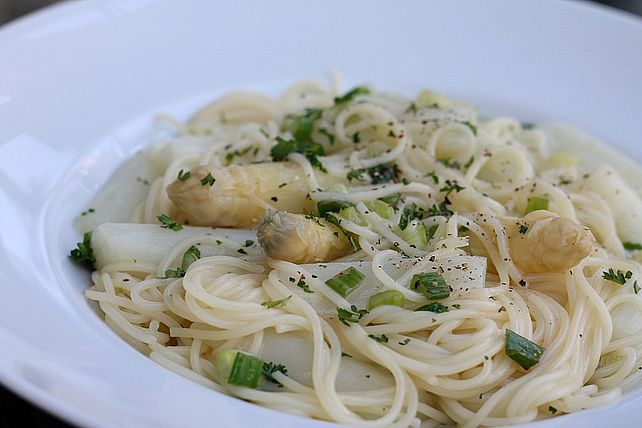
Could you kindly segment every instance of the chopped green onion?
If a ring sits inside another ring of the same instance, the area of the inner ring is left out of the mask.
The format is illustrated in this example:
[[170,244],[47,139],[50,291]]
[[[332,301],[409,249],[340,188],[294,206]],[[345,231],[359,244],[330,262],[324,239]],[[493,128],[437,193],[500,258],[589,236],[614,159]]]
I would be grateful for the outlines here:
[[505,336],[505,352],[507,356],[516,362],[526,370],[538,363],[545,349],[509,329],[506,329]]
[[228,380],[232,371],[236,357],[239,351],[232,349],[224,349],[226,350],[221,350],[216,353],[215,362],[216,371],[221,378],[226,381]]
[[393,207],[397,206],[401,198],[401,193],[393,193],[391,194],[380,198],[378,199],[382,201]]
[[393,210],[390,205],[383,201],[379,200],[375,200],[371,201],[363,202],[369,210],[376,213],[381,217],[385,219],[389,219],[393,214]]
[[399,237],[400,237],[411,246],[413,246],[416,248],[423,248],[427,244],[428,238],[428,233],[424,224],[422,223],[416,223],[412,222],[406,229],[402,230],[398,233]]
[[404,294],[397,290],[388,290],[375,294],[370,297],[368,301],[368,305],[367,309],[371,310],[379,306],[388,305],[402,307],[404,306],[405,300]]
[[362,217],[356,210],[353,206],[349,206],[344,208],[339,211],[339,215],[347,220],[362,226],[366,226],[367,222]]
[[359,285],[365,277],[365,275],[355,268],[351,266],[350,267],[339,273],[326,281],[326,285],[343,297],[345,297]]
[[441,313],[448,312],[448,307],[439,302],[432,302],[432,303],[424,305],[414,310],[417,311],[427,311],[437,313]]
[[527,207],[525,212],[528,213],[538,210],[547,210],[549,206],[549,199],[542,197],[535,196],[528,199]]
[[228,383],[235,385],[248,387],[252,388],[256,388],[258,385],[264,362],[260,359],[251,355],[240,352],[237,352],[230,374],[228,378]]
[[428,300],[437,300],[446,298],[450,296],[450,289],[442,275],[435,272],[427,272],[429,273],[415,274],[412,278],[410,284],[411,288],[424,294]]
[[629,251],[642,250],[642,244],[640,243],[628,242],[624,242],[623,245],[625,249]]
[[317,208],[320,217],[325,217],[327,213],[331,212],[335,212],[337,213],[346,207],[350,206],[350,204],[341,201],[331,200],[322,200],[317,203]]
[[77,248],[71,250],[70,255],[69,254],[70,259],[76,263],[88,266],[88,267],[93,268],[96,261],[91,244],[92,231],[88,231],[83,234],[83,242],[77,243]]

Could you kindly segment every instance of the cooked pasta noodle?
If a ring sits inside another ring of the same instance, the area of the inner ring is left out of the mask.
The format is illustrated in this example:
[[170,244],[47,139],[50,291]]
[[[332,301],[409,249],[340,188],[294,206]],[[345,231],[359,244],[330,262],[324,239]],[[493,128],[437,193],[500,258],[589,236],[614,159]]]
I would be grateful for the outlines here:
[[[133,211],[130,225],[84,223],[84,229],[94,229],[92,242],[97,264],[86,298],[97,302],[107,324],[127,342],[159,364],[206,387],[288,413],[362,427],[429,427],[447,423],[467,427],[518,424],[603,405],[617,399],[642,373],[642,299],[639,295],[642,202],[611,166],[588,171],[577,155],[561,152],[550,132],[508,117],[480,120],[474,107],[425,90],[415,100],[361,88],[342,96],[318,83],[301,82],[276,99],[250,93],[229,94],[205,108],[185,125],[160,117],[165,136],[134,161],[152,165],[149,190]],[[297,225],[292,236],[275,226],[284,237],[274,245],[301,245],[293,249],[311,259],[304,264],[270,258],[257,242],[255,227],[259,226],[259,240],[278,239],[262,229],[266,221],[252,213],[278,209],[297,187],[298,196],[288,210],[304,215],[282,218],[310,228],[333,228],[336,239],[349,239],[354,248],[332,260],[323,260],[313,239]],[[263,377],[257,389],[228,382],[216,357],[225,350],[235,350],[284,367]],[[507,329],[544,350],[528,368],[508,353]],[[366,278],[353,292],[339,293],[328,281],[351,266]],[[432,298],[414,282],[417,274],[434,272],[449,286],[445,296]],[[373,295],[390,289],[405,303],[367,307]],[[329,201],[336,205],[321,220],[316,206]],[[273,163],[275,147],[298,146]],[[201,211],[222,223],[201,220]]]

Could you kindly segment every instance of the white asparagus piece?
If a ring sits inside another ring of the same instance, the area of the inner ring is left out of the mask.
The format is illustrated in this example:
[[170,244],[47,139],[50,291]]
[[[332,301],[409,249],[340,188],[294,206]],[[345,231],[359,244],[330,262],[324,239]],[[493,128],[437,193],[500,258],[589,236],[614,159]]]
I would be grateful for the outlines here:
[[257,237],[268,257],[300,264],[302,263],[327,262],[349,254],[352,249],[350,243],[344,233],[338,228],[324,219],[318,218],[307,218],[303,215],[283,212],[268,211],[258,228]]
[[624,242],[642,243],[642,201],[638,194],[632,189],[611,166],[601,165],[585,176],[580,183],[580,189],[593,191],[601,196],[608,204],[611,209],[614,216],[616,228],[620,239]]
[[[313,212],[314,204],[308,195],[314,189],[310,189],[304,171],[298,164],[291,162],[254,164],[245,166],[229,166],[224,168],[205,165],[192,169],[189,178],[182,181],[178,179],[168,186],[168,194],[177,207],[186,217],[189,224],[200,226],[238,227],[250,227],[259,223],[267,209],[297,213]],[[210,172],[216,181],[211,185],[200,183]],[[320,172],[317,176],[322,185],[329,184],[323,181],[328,176]]]
[[[431,256],[425,256],[421,258],[391,258],[383,264],[383,270],[391,277],[396,280],[419,262],[426,263],[421,272],[437,272],[441,274],[454,293],[463,293],[471,289],[481,288],[485,287],[486,265],[486,258],[477,256],[452,256],[441,258],[436,258],[434,262],[423,259]],[[323,283],[349,267],[353,267],[365,275],[364,281],[345,298],[349,303],[360,308],[366,308],[369,298],[373,295],[387,289],[374,274],[370,261],[360,261],[358,262],[344,262],[321,264],[306,264],[300,266],[312,275],[316,275],[318,280]],[[281,281],[289,287],[291,291],[306,300],[321,317],[331,317],[337,314],[336,304],[325,298],[319,293],[308,293],[296,285],[299,278],[295,278],[294,282],[287,277],[282,277]],[[312,282],[307,276],[305,280],[308,285]],[[406,287],[410,284],[405,283],[401,286]],[[319,286],[327,287],[324,283]]]
[[191,227],[185,226],[180,232],[162,228],[158,225],[146,224],[118,223],[105,223],[95,228],[92,234],[91,244],[96,260],[96,268],[99,270],[106,265],[114,263],[132,263],[157,266],[165,255],[177,244],[187,239],[201,237],[213,239],[228,239],[238,243],[238,247],[231,248],[227,245],[208,245],[200,248],[202,257],[220,255],[241,256],[237,251],[248,240],[256,240],[255,231],[240,229],[220,229]]

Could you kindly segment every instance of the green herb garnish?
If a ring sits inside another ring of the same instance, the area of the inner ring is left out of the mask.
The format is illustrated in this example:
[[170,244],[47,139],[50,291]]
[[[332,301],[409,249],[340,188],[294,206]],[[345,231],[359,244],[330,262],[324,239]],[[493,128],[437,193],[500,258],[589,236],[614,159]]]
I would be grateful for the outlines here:
[[425,311],[437,313],[441,313],[448,312],[448,307],[439,302],[432,302],[432,303],[424,305],[414,310],[417,311]]
[[620,270],[614,271],[614,268],[609,268],[608,271],[603,271],[603,275],[602,278],[609,281],[615,282],[621,285],[625,284],[627,280],[631,278],[634,272],[628,271],[625,273]]
[[299,153],[305,156],[310,162],[312,166],[316,167],[323,172],[327,172],[327,171],[317,156],[324,156],[324,151],[323,146],[317,143],[311,141],[293,140],[286,140],[280,137],[276,137],[277,144],[271,149],[270,153],[273,160],[277,162],[286,160],[287,157],[292,153]]
[[212,175],[211,172],[208,172],[207,176],[206,176],[200,181],[202,185],[206,185],[213,186],[216,180],[215,179]]
[[343,297],[345,297],[357,287],[362,282],[365,277],[365,275],[355,268],[351,266],[350,267],[339,273],[326,281],[326,285]]
[[314,293],[314,291],[310,289],[309,285],[302,279],[301,279],[295,284],[305,292],[308,293]]
[[274,308],[282,307],[286,306],[288,301],[291,299],[292,295],[291,295],[284,298],[274,301],[267,301],[262,303],[261,305],[264,306],[269,309]]
[[200,259],[201,255],[200,251],[197,247],[192,245],[184,254],[182,260],[181,266],[173,270],[165,270],[165,278],[175,278],[184,277],[189,266],[196,261]]
[[529,228],[529,226],[527,225],[520,225],[519,228],[519,233],[522,234],[526,234]]
[[191,172],[190,171],[184,172],[184,170],[182,168],[178,173],[177,179],[181,181],[185,181],[186,180],[191,176]]
[[163,228],[169,229],[175,231],[179,231],[183,229],[183,225],[179,224],[174,220],[170,217],[164,214],[162,214],[156,217],[161,222],[160,227]]
[[79,264],[84,265],[93,269],[96,261],[91,244],[92,232],[88,231],[83,234],[83,241],[77,243],[77,248],[71,250],[69,256],[72,261]]
[[386,343],[390,340],[389,339],[387,336],[388,335],[383,334],[379,336],[374,335],[370,334],[372,335],[368,335],[368,337],[380,343]]
[[625,249],[629,251],[642,250],[642,244],[640,243],[628,242],[624,242],[623,245]]
[[282,374],[287,375],[287,371],[288,371],[286,366],[282,364],[275,364],[271,362],[264,362],[262,368],[262,373],[265,378],[268,382],[274,383],[282,387],[281,383],[273,377],[274,373],[279,372],[284,373]]
[[526,370],[538,363],[545,349],[509,329],[506,329],[505,336],[505,354],[516,362]]
[[446,185],[439,189],[440,192],[445,192],[445,196],[447,196],[454,191],[455,192],[460,192],[460,191],[465,189],[465,188],[459,185],[458,185],[456,181],[446,180]]
[[350,326],[350,323],[357,323],[365,315],[369,312],[365,309],[357,309],[356,305],[351,305],[350,311],[345,309],[337,307],[338,318],[345,326]]
[[411,288],[425,295],[428,300],[437,300],[444,299],[450,296],[450,289],[442,275],[436,272],[429,272],[427,273],[417,274],[413,275],[410,284]]
[[360,95],[366,95],[371,93],[370,89],[362,86],[358,86],[349,91],[343,95],[338,97],[335,97],[334,101],[335,105],[343,104],[352,101],[355,96]]
[[400,217],[399,223],[399,227],[401,230],[405,230],[409,223],[414,219],[421,220],[424,218],[425,211],[422,207],[418,207],[414,202],[404,209]]

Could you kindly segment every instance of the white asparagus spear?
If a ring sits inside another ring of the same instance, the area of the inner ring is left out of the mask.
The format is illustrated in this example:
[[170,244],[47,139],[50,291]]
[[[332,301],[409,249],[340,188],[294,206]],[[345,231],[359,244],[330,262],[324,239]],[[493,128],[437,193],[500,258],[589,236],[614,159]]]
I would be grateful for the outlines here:
[[[190,171],[190,177],[185,180],[177,180],[168,186],[168,195],[185,216],[190,225],[244,228],[254,226],[262,219],[265,212],[268,208],[296,213],[308,213],[313,211],[314,207],[313,201],[306,196],[314,189],[310,189],[303,170],[298,164],[291,162],[278,162],[226,167],[200,166]],[[327,174],[321,173],[316,177],[325,185],[328,180]],[[210,173],[214,183],[209,182],[203,183]]]
[[342,231],[334,225],[321,218],[309,218],[303,215],[283,212],[268,211],[259,226],[257,234],[258,240],[267,256],[276,259],[288,261],[299,264],[304,263],[325,262],[333,260],[351,253],[351,245]]

